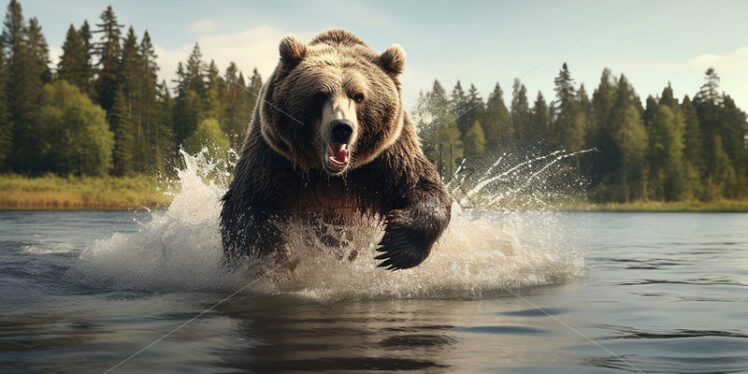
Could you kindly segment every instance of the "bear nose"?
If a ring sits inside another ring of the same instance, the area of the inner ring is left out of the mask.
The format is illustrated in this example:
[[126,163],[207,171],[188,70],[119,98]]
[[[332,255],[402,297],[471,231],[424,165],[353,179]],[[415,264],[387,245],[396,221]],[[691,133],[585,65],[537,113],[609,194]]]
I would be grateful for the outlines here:
[[332,143],[348,143],[350,139],[353,129],[350,121],[341,119],[337,119],[330,122],[331,140]]

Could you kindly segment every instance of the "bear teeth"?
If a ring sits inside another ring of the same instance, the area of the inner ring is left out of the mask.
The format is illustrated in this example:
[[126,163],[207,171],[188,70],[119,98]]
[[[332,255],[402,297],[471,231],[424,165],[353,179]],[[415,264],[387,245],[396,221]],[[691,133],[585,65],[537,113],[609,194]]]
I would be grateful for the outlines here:
[[343,143],[328,143],[327,149],[328,153],[328,160],[333,166],[340,167],[347,165],[349,157],[349,152],[347,148],[347,144]]

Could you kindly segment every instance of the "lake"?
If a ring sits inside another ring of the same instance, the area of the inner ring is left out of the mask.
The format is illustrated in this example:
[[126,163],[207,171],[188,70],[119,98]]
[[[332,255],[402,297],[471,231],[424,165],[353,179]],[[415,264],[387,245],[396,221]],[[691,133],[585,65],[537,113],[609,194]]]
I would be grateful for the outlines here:
[[220,264],[217,227],[204,221],[215,213],[197,213],[194,204],[180,207],[177,200],[168,212],[0,212],[0,366],[3,372],[257,372],[378,371],[410,370],[419,372],[598,373],[632,372],[691,373],[743,372],[748,369],[748,214],[644,213],[510,213],[459,218],[430,258],[417,269],[394,272],[377,269],[365,250],[353,263],[338,253],[304,252],[300,266],[291,275],[286,269],[250,268],[228,272]]

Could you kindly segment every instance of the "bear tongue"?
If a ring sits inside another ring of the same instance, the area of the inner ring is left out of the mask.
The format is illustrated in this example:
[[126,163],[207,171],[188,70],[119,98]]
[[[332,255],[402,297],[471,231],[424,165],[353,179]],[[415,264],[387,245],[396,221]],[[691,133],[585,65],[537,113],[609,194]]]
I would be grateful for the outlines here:
[[341,143],[333,143],[328,145],[330,154],[331,154],[330,159],[338,164],[344,164],[348,163],[349,153],[347,148],[347,144]]

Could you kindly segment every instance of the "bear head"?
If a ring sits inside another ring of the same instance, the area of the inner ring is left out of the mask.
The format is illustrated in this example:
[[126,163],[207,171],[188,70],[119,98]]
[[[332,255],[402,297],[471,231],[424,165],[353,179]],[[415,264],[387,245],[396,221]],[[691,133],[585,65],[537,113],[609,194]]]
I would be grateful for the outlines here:
[[259,109],[261,133],[266,142],[277,152],[303,169],[319,168],[332,175],[338,175],[371,161],[398,139],[403,126],[404,114],[398,77],[404,67],[405,53],[399,45],[393,45],[379,55],[352,33],[342,30],[330,30],[317,36],[308,44],[304,44],[292,36],[285,37],[280,44],[280,61],[260,96]]

